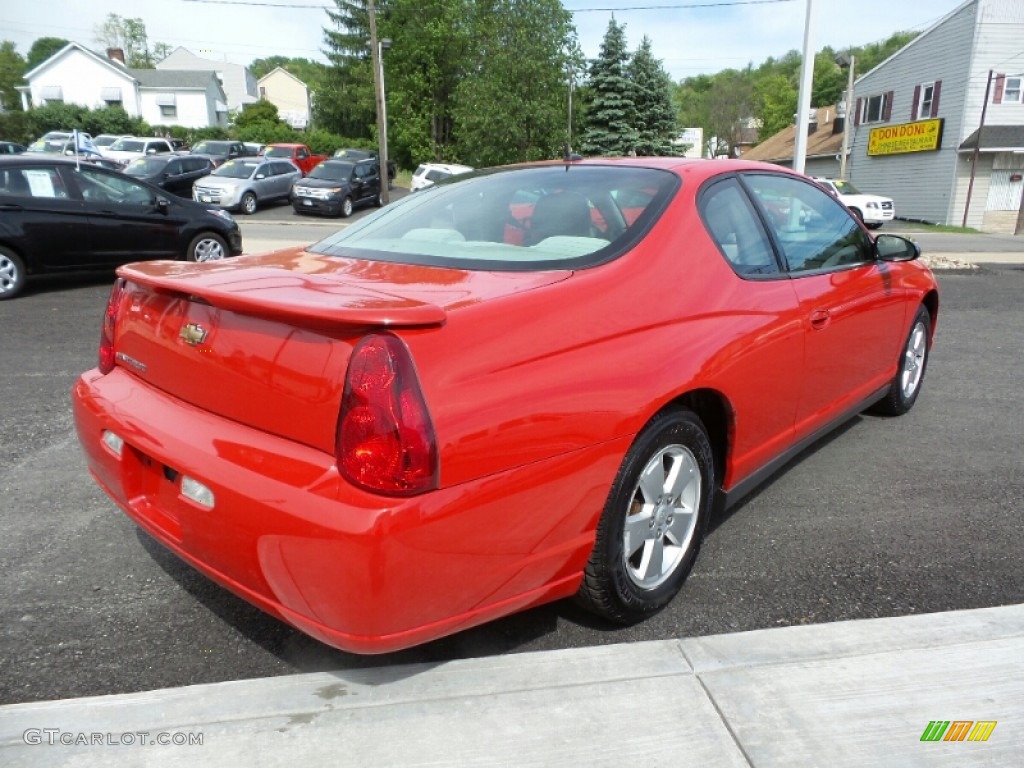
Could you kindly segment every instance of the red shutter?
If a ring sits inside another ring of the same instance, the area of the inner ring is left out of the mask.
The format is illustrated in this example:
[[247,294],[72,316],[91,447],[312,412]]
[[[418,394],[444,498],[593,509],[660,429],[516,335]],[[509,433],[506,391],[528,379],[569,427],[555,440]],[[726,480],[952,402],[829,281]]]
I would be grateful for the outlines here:
[[918,85],[914,87],[911,115],[910,119],[913,121],[917,120],[918,114],[918,107],[921,90],[921,86]]
[[862,99],[857,97],[855,106],[854,123],[855,127],[860,125],[861,117],[861,111]]
[[894,94],[894,91],[890,91],[885,94],[884,114],[882,118],[884,122],[890,121],[891,117]]
[[941,86],[941,80],[934,81],[933,93],[930,117],[936,117],[938,114]]
[[1000,74],[995,76],[995,87],[992,104],[1001,104],[1003,95],[1005,78],[1005,74]]

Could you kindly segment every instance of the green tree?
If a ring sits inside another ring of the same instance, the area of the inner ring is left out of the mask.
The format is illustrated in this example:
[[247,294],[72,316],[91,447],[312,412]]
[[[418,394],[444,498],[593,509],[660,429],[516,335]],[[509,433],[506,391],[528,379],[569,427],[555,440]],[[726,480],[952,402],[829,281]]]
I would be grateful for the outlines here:
[[482,74],[471,69],[480,60],[472,54],[471,40],[474,23],[473,0],[435,0],[426,8],[420,0],[391,0],[378,28],[381,39],[392,39],[392,47],[384,52],[384,62],[389,144],[389,155],[404,167],[412,167],[418,162],[470,160],[458,156],[456,146],[456,129],[454,115],[456,92],[463,78]]
[[636,107],[633,97],[633,86],[629,79],[627,68],[629,57],[626,46],[625,27],[616,23],[614,16],[610,21],[601,45],[598,58],[592,61],[589,70],[589,87],[593,98],[587,113],[581,147],[584,155],[625,155],[635,151],[640,137],[636,129]]
[[793,123],[793,116],[797,107],[798,91],[791,79],[781,74],[770,74],[757,80],[754,86],[754,110],[761,121],[760,135],[762,139],[772,136]]
[[10,41],[3,41],[0,45],[0,112],[4,109],[11,110],[21,110],[20,96],[14,87],[22,83],[26,65],[25,59],[17,52],[15,44]]
[[32,44],[27,55],[26,71],[30,71],[48,59],[68,44],[67,39],[52,37],[42,37],[35,40]]
[[283,124],[280,118],[277,106],[266,100],[262,99],[254,103],[243,105],[242,110],[234,117],[234,124],[238,129],[255,124],[266,124],[273,125],[279,123]]
[[473,75],[461,78],[456,88],[452,115],[456,130],[458,155],[474,165],[487,166],[561,156],[567,136],[568,71],[580,68],[583,60],[575,52],[575,37],[570,15],[557,0],[477,0],[469,26],[472,51],[466,64]]
[[314,105],[314,120],[316,124],[335,132],[354,137],[370,137],[375,120],[375,106],[372,68],[370,58],[368,13],[362,0],[334,0],[337,10],[328,10],[327,14],[335,28],[324,28],[325,54],[330,64],[320,85]]
[[144,21],[140,18],[123,18],[111,12],[104,23],[95,28],[95,42],[107,48],[118,48],[124,52],[126,65],[131,68],[154,68],[154,60],[150,47]]
[[635,152],[640,155],[671,155],[679,153],[673,142],[679,133],[676,111],[672,102],[672,82],[661,62],[653,57],[650,39],[645,36],[629,64],[627,72],[634,85],[638,139]]

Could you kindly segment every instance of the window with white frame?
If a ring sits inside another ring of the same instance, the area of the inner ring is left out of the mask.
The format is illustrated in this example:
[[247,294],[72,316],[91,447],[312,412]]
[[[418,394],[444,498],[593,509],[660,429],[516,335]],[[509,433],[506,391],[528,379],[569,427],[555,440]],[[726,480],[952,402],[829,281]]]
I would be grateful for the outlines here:
[[172,104],[168,105],[160,105],[160,110],[162,118],[163,117],[173,118],[177,117],[177,110],[176,105]]
[[885,121],[886,112],[887,94],[881,94],[867,97],[863,100],[862,107],[861,123],[872,123]]
[[917,115],[921,117],[931,117],[934,98],[935,86],[934,82],[923,84],[920,87],[920,93],[918,101]]
[[1022,99],[1022,83],[1024,83],[1024,78],[1018,76],[1016,77],[1006,77],[1004,85],[1003,96],[1002,100],[1005,104],[1007,102],[1014,103],[1020,103]]

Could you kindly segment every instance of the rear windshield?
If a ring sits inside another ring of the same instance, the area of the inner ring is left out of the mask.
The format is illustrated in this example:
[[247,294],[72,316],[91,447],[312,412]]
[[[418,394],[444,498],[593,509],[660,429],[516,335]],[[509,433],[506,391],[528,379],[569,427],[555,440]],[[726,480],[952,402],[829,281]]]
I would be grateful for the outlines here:
[[409,196],[310,248],[313,252],[344,257],[486,270],[526,270],[576,268],[604,262],[618,256],[653,224],[680,183],[676,175],[667,171],[621,166],[553,166],[523,167],[459,176]]

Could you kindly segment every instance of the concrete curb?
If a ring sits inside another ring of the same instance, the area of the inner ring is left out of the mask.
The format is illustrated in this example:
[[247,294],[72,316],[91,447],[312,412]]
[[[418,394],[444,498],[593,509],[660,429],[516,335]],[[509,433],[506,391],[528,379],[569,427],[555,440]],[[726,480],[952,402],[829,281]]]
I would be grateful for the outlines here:
[[[946,613],[784,628],[706,637],[499,656],[453,662],[306,674],[137,693],[0,707],[0,763],[6,766],[208,765],[401,766],[564,765],[617,766],[633,761],[653,766],[708,765],[723,766],[1012,765],[1024,754],[1024,605]],[[933,721],[996,722],[988,741],[922,742],[923,732]],[[180,739],[200,733],[202,745],[144,745],[161,734]]]

